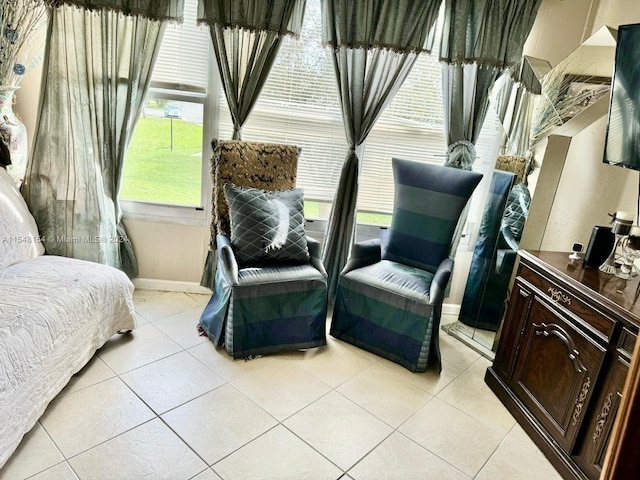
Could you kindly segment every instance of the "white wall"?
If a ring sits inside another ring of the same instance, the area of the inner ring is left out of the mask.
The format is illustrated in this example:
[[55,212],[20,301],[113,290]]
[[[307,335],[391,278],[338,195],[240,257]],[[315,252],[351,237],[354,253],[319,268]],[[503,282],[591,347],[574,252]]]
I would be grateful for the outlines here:
[[581,242],[586,248],[594,225],[607,225],[611,222],[607,214],[620,210],[635,213],[637,209],[638,191],[638,172],[605,164],[601,160],[608,117],[604,116],[588,128],[573,137],[566,158],[551,211],[546,226],[540,249],[551,251],[570,251],[573,242]]
[[590,32],[590,26],[600,0],[542,0],[535,22],[523,50],[523,54],[547,60],[554,66],[580,45],[584,38],[588,36],[584,32]]

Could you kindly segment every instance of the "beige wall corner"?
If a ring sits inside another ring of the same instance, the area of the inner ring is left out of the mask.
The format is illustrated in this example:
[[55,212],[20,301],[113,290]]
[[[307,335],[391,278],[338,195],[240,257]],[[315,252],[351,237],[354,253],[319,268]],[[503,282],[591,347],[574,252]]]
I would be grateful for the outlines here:
[[140,278],[166,280],[170,281],[199,283],[207,252],[210,233],[209,228],[200,226],[180,225],[159,223],[134,220],[125,220],[125,228],[134,248],[138,262]]

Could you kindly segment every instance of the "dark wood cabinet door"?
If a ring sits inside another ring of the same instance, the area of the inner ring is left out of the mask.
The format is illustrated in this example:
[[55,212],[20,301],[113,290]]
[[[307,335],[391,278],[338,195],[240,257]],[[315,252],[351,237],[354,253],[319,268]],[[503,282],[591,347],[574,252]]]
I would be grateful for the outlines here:
[[601,368],[606,349],[577,329],[568,318],[566,312],[554,302],[545,297],[534,295],[530,302],[516,348],[514,372],[510,382],[515,393],[561,447],[566,451],[571,451],[583,420]]
[[607,446],[615,418],[619,407],[626,378],[629,368],[629,360],[619,355],[609,369],[604,385],[599,393],[598,398],[595,402],[588,422],[585,426],[581,444],[575,456],[575,461],[587,475],[591,479],[598,479],[601,473]]

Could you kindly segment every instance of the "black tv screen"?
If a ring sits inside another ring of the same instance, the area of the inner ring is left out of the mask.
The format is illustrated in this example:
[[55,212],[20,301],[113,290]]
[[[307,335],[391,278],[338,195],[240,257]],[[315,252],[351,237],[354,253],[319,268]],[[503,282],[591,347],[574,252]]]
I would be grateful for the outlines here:
[[611,164],[633,169],[640,170],[640,24],[621,25],[618,30],[618,38],[616,50],[615,67],[612,86],[604,156],[604,162]]

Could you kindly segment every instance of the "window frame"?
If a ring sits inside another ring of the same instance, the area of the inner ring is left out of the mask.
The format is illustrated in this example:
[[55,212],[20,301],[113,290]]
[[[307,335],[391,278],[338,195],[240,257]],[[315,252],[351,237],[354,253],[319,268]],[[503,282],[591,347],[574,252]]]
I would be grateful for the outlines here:
[[208,79],[206,91],[202,88],[183,85],[174,85],[158,82],[152,82],[146,98],[160,97],[172,100],[203,104],[203,128],[201,170],[200,199],[200,206],[191,206],[126,199],[119,199],[122,210],[124,220],[130,220],[196,226],[208,226],[211,221],[211,209],[207,207],[211,204],[212,184],[210,176],[211,140],[217,137],[219,109],[217,99],[221,92],[221,83],[217,69],[216,62],[212,61],[214,55],[212,47],[209,43],[208,54]]

